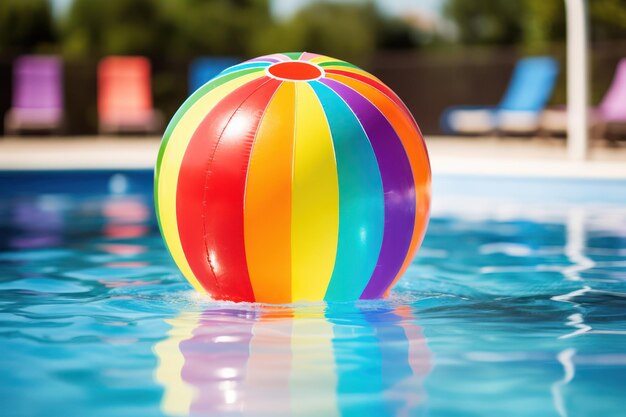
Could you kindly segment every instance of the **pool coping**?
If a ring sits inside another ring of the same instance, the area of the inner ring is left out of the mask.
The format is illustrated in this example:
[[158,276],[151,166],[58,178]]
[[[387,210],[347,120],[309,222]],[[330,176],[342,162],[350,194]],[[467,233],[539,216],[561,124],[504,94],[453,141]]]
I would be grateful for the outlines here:
[[[597,144],[590,149],[590,159],[586,161],[567,161],[564,139],[476,138],[459,138],[436,136],[427,136],[426,141],[429,151],[433,175],[454,175],[516,177],[531,177],[597,179],[626,179],[626,147],[613,148]],[[8,137],[0,138],[0,171],[58,171],[91,170],[153,170],[160,141],[159,137],[95,137],[40,137],[34,138]]]

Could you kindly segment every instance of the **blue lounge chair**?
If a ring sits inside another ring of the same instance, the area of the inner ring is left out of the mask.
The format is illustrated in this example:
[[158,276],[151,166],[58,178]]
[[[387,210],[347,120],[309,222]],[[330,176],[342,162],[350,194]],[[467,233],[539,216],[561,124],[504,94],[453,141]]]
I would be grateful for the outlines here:
[[241,61],[232,57],[202,57],[194,60],[191,64],[189,70],[189,94],[191,94],[222,71],[230,66],[238,64]]
[[532,57],[521,59],[517,64],[508,88],[500,104],[494,107],[460,106],[448,108],[442,115],[442,126],[445,132],[450,133],[473,134],[484,134],[498,131],[516,133],[531,133],[539,129],[541,114],[552,94],[559,70],[558,62],[552,57]]

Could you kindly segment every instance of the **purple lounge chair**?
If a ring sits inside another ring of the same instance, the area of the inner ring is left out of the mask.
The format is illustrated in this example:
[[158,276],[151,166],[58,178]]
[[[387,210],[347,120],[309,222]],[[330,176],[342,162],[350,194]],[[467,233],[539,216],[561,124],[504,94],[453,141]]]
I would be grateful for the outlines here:
[[[594,109],[590,109],[589,115],[594,137],[604,137],[609,127],[615,126],[626,127],[626,58],[624,58],[618,63],[613,80],[610,86],[598,107]],[[567,130],[567,113],[565,108],[558,108],[546,110],[542,118],[542,128],[549,133],[565,133]]]
[[33,56],[21,56],[15,61],[13,69],[13,87],[12,106],[5,116],[5,134],[14,134],[24,130],[60,130],[63,124],[63,95],[62,64],[60,58],[53,56]]

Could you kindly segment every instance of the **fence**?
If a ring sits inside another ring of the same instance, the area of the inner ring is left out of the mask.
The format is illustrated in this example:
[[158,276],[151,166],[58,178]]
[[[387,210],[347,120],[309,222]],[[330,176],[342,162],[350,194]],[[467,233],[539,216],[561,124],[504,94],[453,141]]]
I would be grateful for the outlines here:
[[[445,107],[458,104],[491,105],[498,103],[508,83],[513,67],[524,52],[513,48],[477,48],[444,47],[435,51],[422,51],[380,52],[365,67],[380,78],[399,94],[413,113],[424,134],[440,134],[439,118]],[[95,134],[97,130],[97,88],[96,77],[97,59],[79,61],[65,60],[64,67],[66,126],[65,132],[69,135]],[[160,109],[168,120],[187,96],[188,86],[188,62],[165,62],[152,59],[154,104],[156,108]],[[626,45],[626,41],[597,44],[592,45],[592,104],[598,103],[611,81],[616,65],[620,58],[626,57]],[[12,78],[11,72],[13,57],[0,57],[0,113],[2,117],[10,107]],[[551,104],[563,104],[565,100],[565,45],[556,45],[549,52],[560,61],[562,70]]]

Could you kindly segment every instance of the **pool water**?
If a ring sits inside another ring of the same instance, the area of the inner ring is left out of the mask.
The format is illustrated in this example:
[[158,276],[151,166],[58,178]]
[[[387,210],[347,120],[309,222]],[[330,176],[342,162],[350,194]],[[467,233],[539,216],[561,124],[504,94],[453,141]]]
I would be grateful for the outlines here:
[[149,192],[150,173],[32,174],[0,176],[0,381],[2,416],[562,416],[624,416],[626,407],[626,192],[625,183],[563,182],[445,178],[435,184],[433,215],[424,244],[411,268],[386,300],[350,303],[268,306],[214,302],[194,293],[168,257],[157,228]]

